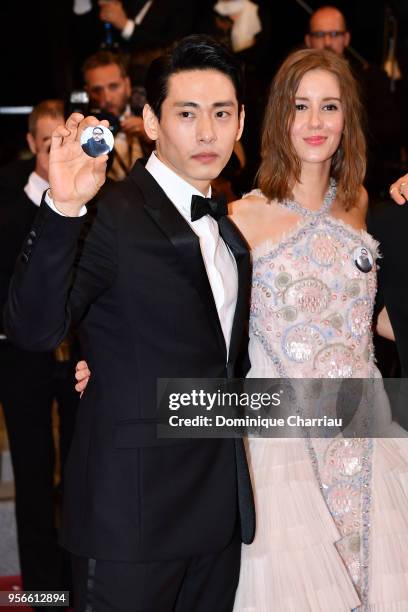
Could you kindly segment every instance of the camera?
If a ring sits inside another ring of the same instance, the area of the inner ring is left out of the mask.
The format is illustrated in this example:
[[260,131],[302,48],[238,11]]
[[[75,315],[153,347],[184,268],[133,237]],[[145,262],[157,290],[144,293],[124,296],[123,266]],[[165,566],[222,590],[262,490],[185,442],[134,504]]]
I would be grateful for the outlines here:
[[91,105],[88,94],[85,90],[73,90],[70,95],[66,106],[67,108],[67,116],[74,112],[80,112],[85,116],[90,115],[94,116],[101,121],[103,120],[107,120],[109,124],[109,128],[115,137],[120,128],[120,122],[118,117],[104,110]]

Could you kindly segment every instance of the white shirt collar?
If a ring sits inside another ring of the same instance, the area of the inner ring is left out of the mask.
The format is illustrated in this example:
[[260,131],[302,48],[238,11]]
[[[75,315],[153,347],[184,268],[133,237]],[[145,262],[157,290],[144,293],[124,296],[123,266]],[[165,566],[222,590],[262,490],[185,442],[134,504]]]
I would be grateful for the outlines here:
[[24,189],[25,192],[28,197],[35,205],[40,206],[42,197],[44,191],[49,188],[49,183],[41,177],[34,171],[30,175],[27,183]]
[[[191,199],[192,195],[198,195],[203,196],[203,194],[189,183],[183,179],[160,160],[153,151],[146,164],[146,169],[154,178],[184,218],[191,222]],[[211,186],[210,186],[206,197],[211,197]]]

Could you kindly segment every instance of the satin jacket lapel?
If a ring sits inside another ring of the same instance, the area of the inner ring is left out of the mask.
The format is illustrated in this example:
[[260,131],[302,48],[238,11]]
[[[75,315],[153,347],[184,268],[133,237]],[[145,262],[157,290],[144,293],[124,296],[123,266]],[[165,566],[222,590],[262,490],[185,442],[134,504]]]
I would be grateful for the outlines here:
[[190,279],[197,290],[205,306],[210,322],[214,328],[222,348],[226,351],[225,342],[216,306],[202,256],[199,240],[197,236],[151,175],[143,168],[142,164],[137,162],[132,171],[131,176],[137,183],[143,194],[145,202],[144,207],[146,211],[174,246]]
[[237,266],[238,276],[238,291],[237,300],[232,329],[229,351],[229,362],[233,362],[236,358],[248,319],[249,313],[250,286],[251,278],[251,270],[249,249],[246,242],[233,222],[228,217],[224,217],[219,220],[219,226],[220,234],[229,247],[235,258]]

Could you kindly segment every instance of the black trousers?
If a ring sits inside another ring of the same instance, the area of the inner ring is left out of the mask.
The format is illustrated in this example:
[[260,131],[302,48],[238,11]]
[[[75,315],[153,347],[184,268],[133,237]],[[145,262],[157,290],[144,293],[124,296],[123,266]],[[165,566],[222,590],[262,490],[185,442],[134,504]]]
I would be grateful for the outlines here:
[[116,562],[83,558],[73,556],[73,572],[75,612],[231,612],[239,579],[241,540],[238,529],[233,538],[225,549],[214,554],[199,556],[187,559],[163,562],[143,563]]
[[72,436],[79,396],[74,389],[74,371],[71,363],[69,367],[73,374],[68,376],[58,368],[61,364],[56,363],[52,353],[40,353],[21,351],[6,341],[0,341],[0,401],[3,406],[14,474],[17,533],[19,556],[24,590],[46,590],[69,589],[71,585],[71,570],[69,557],[57,543],[56,511],[59,503],[58,495],[54,485],[55,451],[52,428],[52,399],[57,398],[60,424],[60,436],[59,440],[61,463],[65,462]]

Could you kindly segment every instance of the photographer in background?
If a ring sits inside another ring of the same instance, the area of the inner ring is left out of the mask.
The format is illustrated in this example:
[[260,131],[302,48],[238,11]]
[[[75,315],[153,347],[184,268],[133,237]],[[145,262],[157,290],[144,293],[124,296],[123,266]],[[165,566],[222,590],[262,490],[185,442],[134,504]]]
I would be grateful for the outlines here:
[[125,66],[121,57],[108,51],[99,51],[87,59],[83,66],[83,75],[84,85],[90,100],[90,113],[98,117],[108,119],[115,137],[113,161],[108,173],[108,177],[117,181],[125,178],[137,159],[147,156],[151,153],[151,142],[144,131],[142,117],[132,113],[131,105],[131,83]]
[[[3,407],[13,467],[15,487],[15,501],[18,547],[23,587],[25,591],[69,590],[71,581],[68,554],[57,544],[57,531],[59,504],[59,490],[55,487],[54,477],[56,460],[54,444],[52,414],[53,399],[57,399],[59,423],[58,447],[62,474],[72,437],[78,402],[77,394],[72,392],[74,381],[74,364],[79,356],[75,345],[65,340],[55,352],[37,352],[21,350],[13,345],[4,334],[2,320],[0,316],[0,401]],[[30,114],[27,141],[34,158],[30,160],[19,160],[0,168],[0,313],[7,299],[8,287],[21,246],[28,234],[39,208],[44,190],[48,188],[48,166],[52,132],[65,121],[63,101],[58,100],[45,100],[36,106]],[[35,232],[31,232],[28,244],[34,245],[36,239]],[[40,284],[37,291],[43,291]]]

